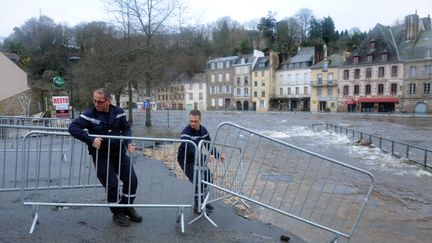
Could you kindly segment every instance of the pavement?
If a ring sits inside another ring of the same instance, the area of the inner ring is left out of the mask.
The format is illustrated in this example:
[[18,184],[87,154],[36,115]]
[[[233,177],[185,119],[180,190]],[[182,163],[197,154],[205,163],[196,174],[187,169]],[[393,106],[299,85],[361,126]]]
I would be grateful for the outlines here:
[[[239,216],[235,212],[233,207],[220,201],[213,203],[215,211],[210,214],[211,218],[219,227],[215,227],[203,218],[192,224],[187,223],[197,216],[190,207],[185,209],[185,233],[181,232],[180,224],[176,222],[178,213],[176,208],[135,208],[143,217],[143,223],[134,223],[129,227],[120,227],[113,223],[109,209],[101,207],[79,207],[61,208],[50,206],[40,206],[39,213],[39,221],[33,234],[29,234],[32,221],[32,213],[31,206],[23,205],[20,199],[20,192],[0,192],[0,242],[116,242],[288,242],[280,240],[282,235],[290,238],[289,242],[306,242],[289,231],[258,220],[249,220]],[[87,197],[82,191],[72,191],[76,189],[70,189],[69,197],[77,199]],[[146,170],[150,171],[149,166],[155,166],[150,163],[143,163],[142,167],[137,168],[137,175]],[[145,184],[149,183],[145,178],[139,177],[141,189],[145,190]],[[169,173],[160,173],[155,176],[162,180],[168,179]],[[174,188],[165,193],[174,196],[180,192]],[[27,193],[26,197],[32,197],[33,193]],[[179,181],[179,184],[189,182]],[[53,201],[53,197],[46,201]],[[146,193],[140,192],[141,196]],[[91,194],[91,191],[85,192]]]

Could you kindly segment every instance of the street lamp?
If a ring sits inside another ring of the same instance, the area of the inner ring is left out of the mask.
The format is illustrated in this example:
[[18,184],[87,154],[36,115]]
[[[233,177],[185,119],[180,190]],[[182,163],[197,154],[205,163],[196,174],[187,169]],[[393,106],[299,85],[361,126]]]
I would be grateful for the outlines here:
[[73,92],[74,88],[73,81],[72,66],[71,68],[73,62],[77,62],[81,59],[80,58],[79,56],[70,56],[68,59],[68,63],[70,79],[70,92],[71,96],[70,100],[70,104],[72,108],[72,119],[74,119],[74,97]]

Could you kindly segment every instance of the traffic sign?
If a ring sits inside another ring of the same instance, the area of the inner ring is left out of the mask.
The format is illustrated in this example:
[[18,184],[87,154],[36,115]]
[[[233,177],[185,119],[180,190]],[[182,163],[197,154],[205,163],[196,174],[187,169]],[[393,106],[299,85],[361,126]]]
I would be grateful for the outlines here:
[[144,101],[144,108],[149,108],[150,106],[150,101]]
[[64,86],[64,78],[62,77],[54,77],[53,80],[54,86],[60,88]]

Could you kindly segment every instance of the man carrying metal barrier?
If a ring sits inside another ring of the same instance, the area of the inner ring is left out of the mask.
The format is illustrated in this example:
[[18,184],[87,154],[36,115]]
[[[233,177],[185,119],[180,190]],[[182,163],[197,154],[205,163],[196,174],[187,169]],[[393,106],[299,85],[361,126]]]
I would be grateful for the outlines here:
[[[203,126],[201,124],[201,112],[198,110],[191,110],[189,114],[189,125],[184,128],[181,133],[180,139],[191,140],[198,146],[199,142],[203,140],[211,142],[211,139],[208,130]],[[185,173],[189,180],[193,183],[195,151],[194,147],[187,147],[186,143],[182,143],[179,147],[177,156],[177,160],[180,166]],[[198,185],[200,182],[196,181],[196,184],[194,200],[194,212],[199,213],[198,204],[199,194]],[[214,157],[222,162],[225,160],[225,157],[217,152],[215,148],[210,152],[210,159],[214,159]],[[208,168],[202,170],[202,179],[206,181],[212,181],[212,174]],[[202,185],[201,190],[202,195],[200,199],[200,203],[204,201],[205,193],[207,190],[207,186]],[[207,203],[206,208],[207,212],[212,212],[214,209],[212,205],[208,204]],[[206,161],[207,157],[201,152],[200,154],[201,158],[201,162]],[[195,180],[198,180],[199,176],[196,176]]]
[[[94,91],[93,96],[93,101],[94,107],[86,111],[73,121],[69,127],[69,133],[74,137],[80,140],[88,145],[89,154],[91,155],[97,172],[97,176],[102,185],[107,189],[107,203],[132,204],[136,196],[137,184],[137,177],[129,157],[126,153],[126,149],[131,153],[135,152],[135,145],[130,140],[108,139],[103,139],[99,137],[89,136],[89,134],[101,135],[124,136],[131,136],[131,131],[130,126],[126,119],[126,113],[119,107],[111,105],[109,92],[103,88],[99,88]],[[142,222],[142,217],[135,211],[133,207],[109,207],[113,215],[113,221],[118,225],[123,227],[128,226],[133,222]],[[118,195],[118,182],[117,175],[123,183],[122,194]],[[88,133],[83,130],[88,128]]]

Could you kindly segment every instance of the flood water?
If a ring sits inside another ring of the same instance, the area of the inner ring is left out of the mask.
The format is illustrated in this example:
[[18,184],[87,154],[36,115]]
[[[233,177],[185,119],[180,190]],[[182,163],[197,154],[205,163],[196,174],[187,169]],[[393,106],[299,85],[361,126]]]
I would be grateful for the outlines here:
[[[429,242],[432,235],[432,171],[417,165],[409,164],[402,159],[396,158],[381,152],[379,149],[356,145],[344,135],[312,130],[311,125],[315,123],[326,122],[390,139],[427,148],[432,150],[432,117],[419,117],[396,115],[335,114],[284,113],[224,112],[204,112],[202,116],[202,124],[208,128],[210,135],[214,137],[219,124],[225,121],[232,122],[266,135],[369,171],[375,176],[376,186],[360,223],[350,242]],[[134,113],[133,136],[178,138],[182,129],[187,123],[188,112],[182,111],[154,111],[152,115],[152,128],[145,128],[145,113]],[[287,220],[283,217],[263,216],[263,220],[269,219],[274,224],[287,229],[311,242],[321,242],[328,240],[318,233],[314,234],[309,226],[294,220]]]

